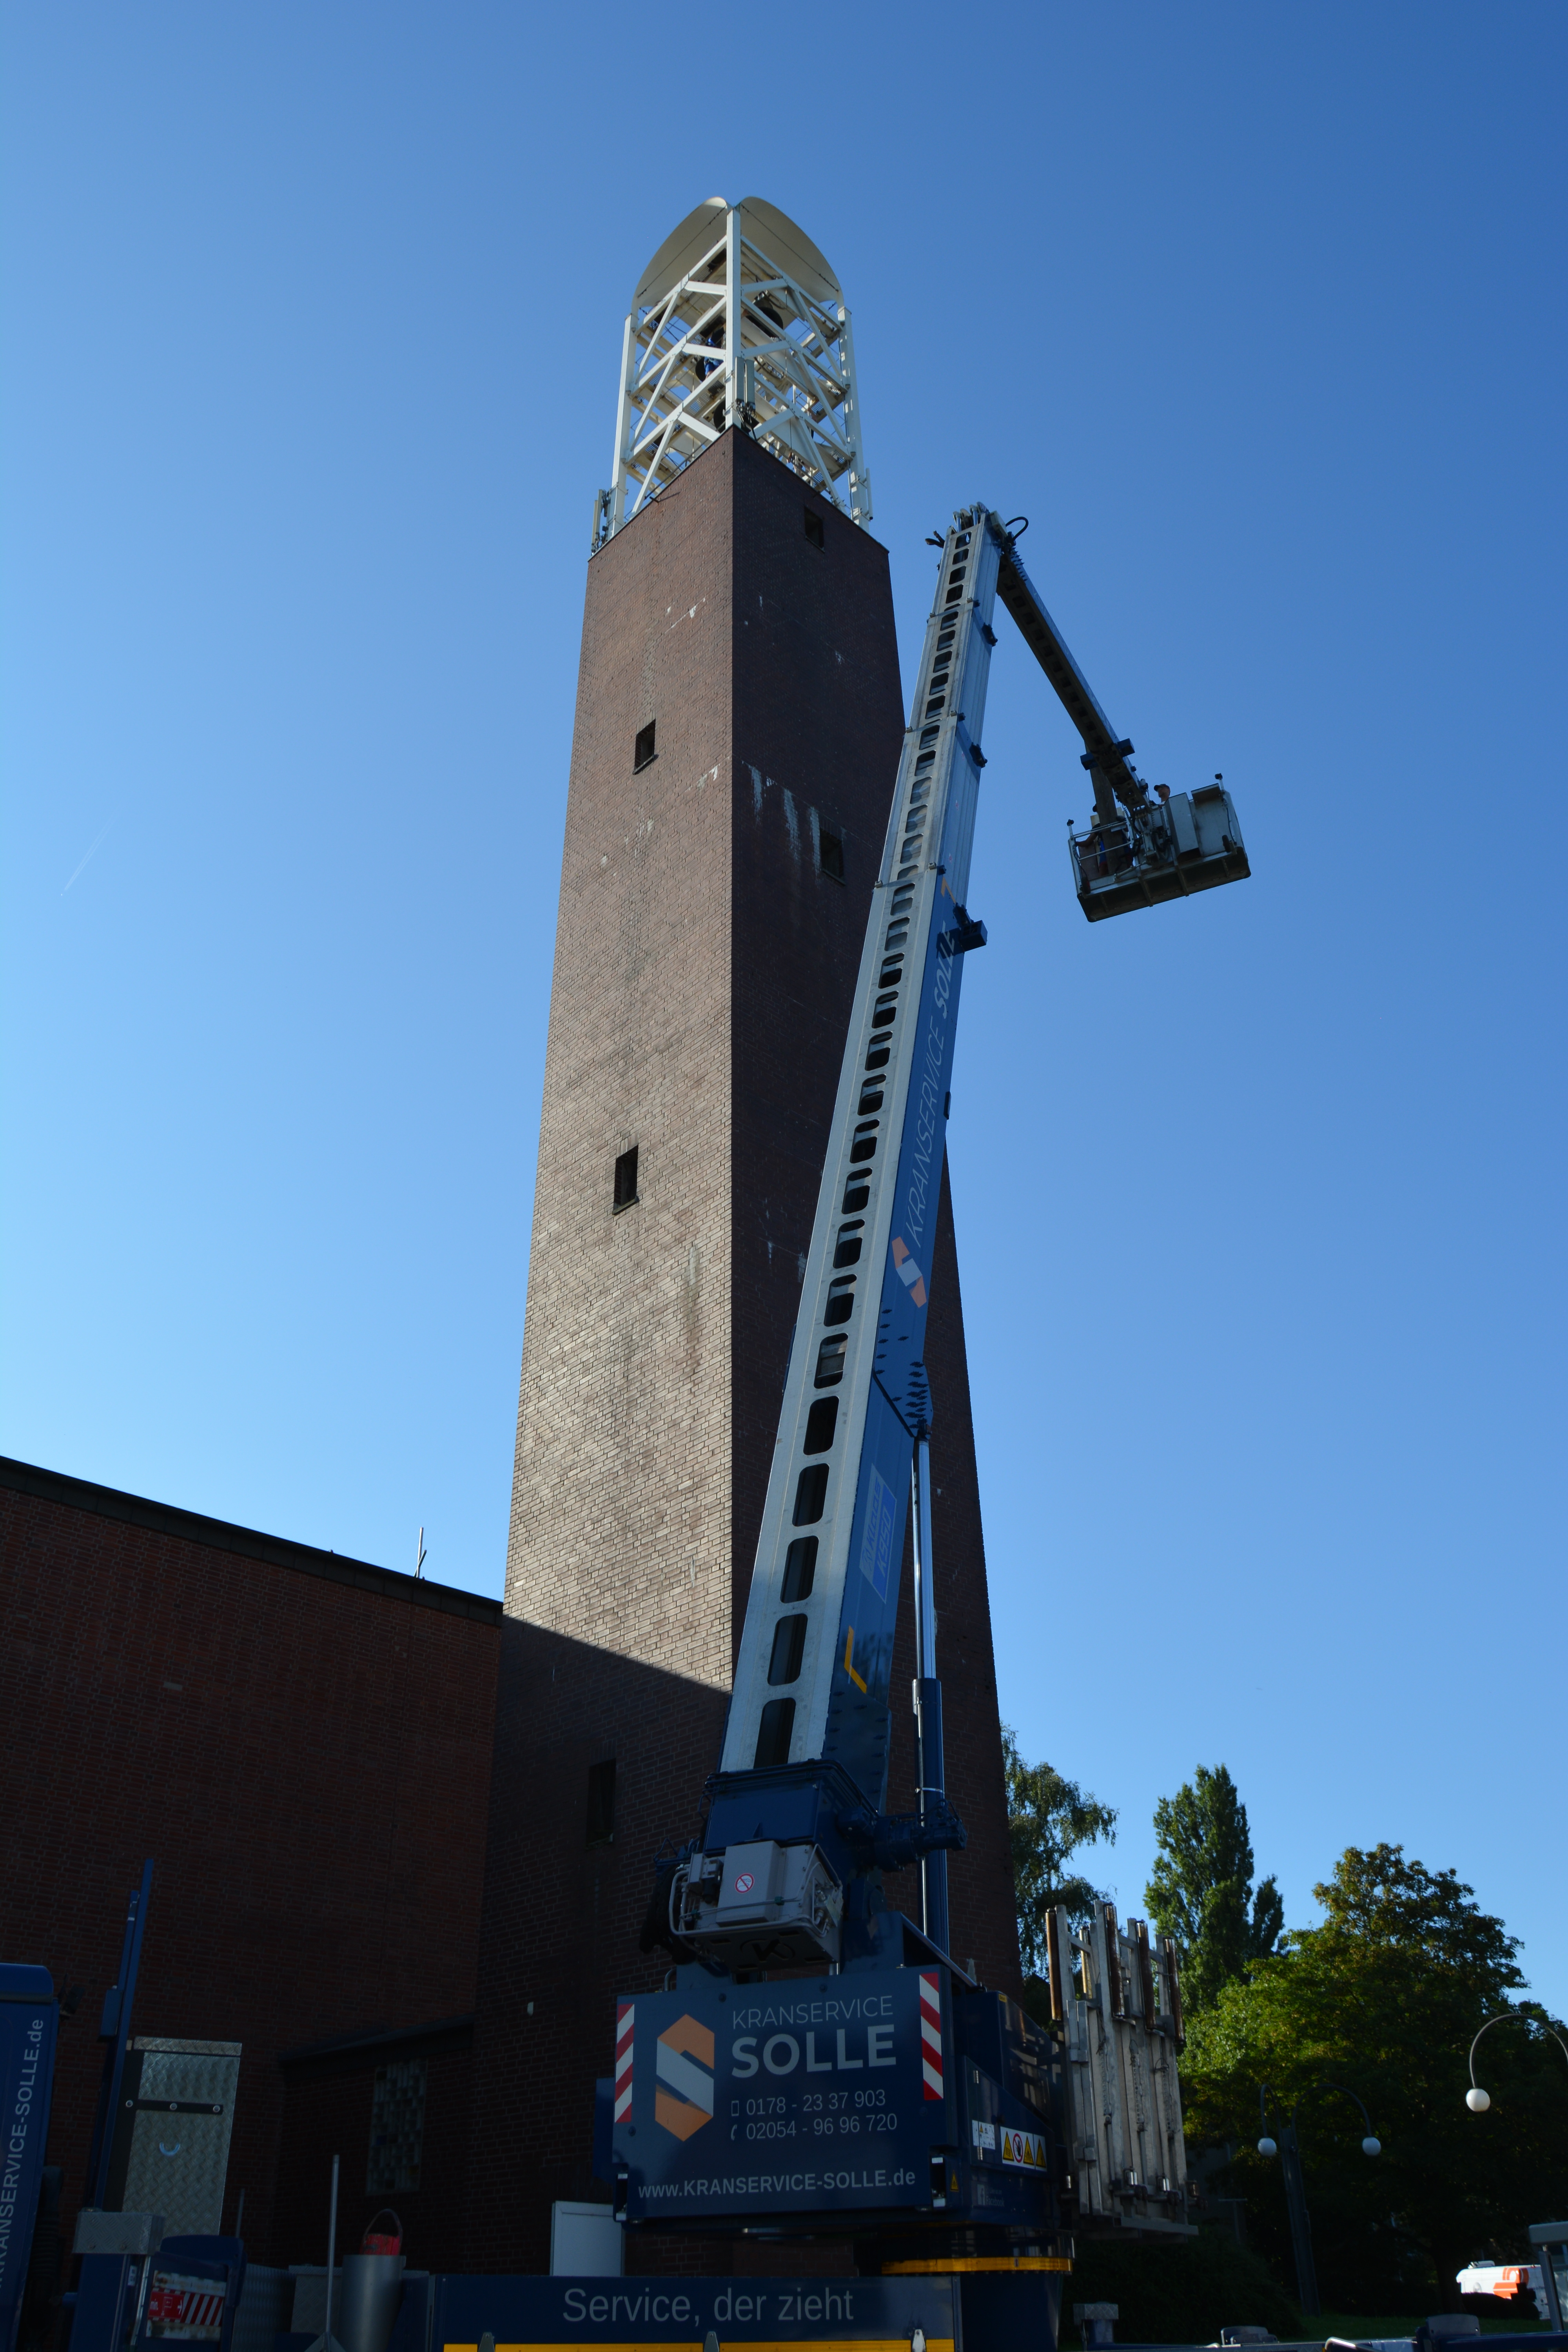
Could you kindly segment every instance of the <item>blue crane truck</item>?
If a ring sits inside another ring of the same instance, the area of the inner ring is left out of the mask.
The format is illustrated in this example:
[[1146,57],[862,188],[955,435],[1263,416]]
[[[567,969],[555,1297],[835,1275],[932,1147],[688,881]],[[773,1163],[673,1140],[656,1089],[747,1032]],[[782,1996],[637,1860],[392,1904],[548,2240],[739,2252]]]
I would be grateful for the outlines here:
[[[1075,2233],[1188,2234],[1177,2063],[1182,2021],[1175,1951],[1108,1905],[1086,1926],[1051,1915],[1048,2023],[980,1981],[949,1952],[946,1858],[966,1837],[945,1793],[929,1509],[932,1402],[923,1360],[937,1202],[964,958],[986,940],[966,907],[995,603],[1005,605],[1082,735],[1095,814],[1068,841],[1075,891],[1089,921],[1247,877],[1247,856],[1223,779],[1189,794],[1148,791],[1026,574],[1013,529],[976,504],[941,536],[938,580],[862,954],[723,1744],[700,1832],[658,1867],[643,1945],[670,1955],[663,1987],[618,2000],[614,2077],[601,2084],[597,2168],[612,2183],[616,2214],[632,2230],[854,2237],[861,2263],[888,2273],[1065,2272]],[[918,1810],[886,1812],[900,1562],[913,1514]],[[919,1923],[886,1906],[882,1875],[919,1861],[923,1892]]]

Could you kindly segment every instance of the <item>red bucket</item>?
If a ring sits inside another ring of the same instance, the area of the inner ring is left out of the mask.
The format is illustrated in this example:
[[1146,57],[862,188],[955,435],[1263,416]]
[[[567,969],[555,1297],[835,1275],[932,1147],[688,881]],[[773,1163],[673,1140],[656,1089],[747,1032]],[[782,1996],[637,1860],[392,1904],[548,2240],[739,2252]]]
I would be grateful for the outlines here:
[[[398,2255],[403,2251],[403,2234],[400,2218],[390,2209],[384,2209],[373,2218],[363,2238],[361,2251],[365,2255]],[[383,2221],[388,2221],[394,2225],[391,2233],[380,2230],[378,2226]]]

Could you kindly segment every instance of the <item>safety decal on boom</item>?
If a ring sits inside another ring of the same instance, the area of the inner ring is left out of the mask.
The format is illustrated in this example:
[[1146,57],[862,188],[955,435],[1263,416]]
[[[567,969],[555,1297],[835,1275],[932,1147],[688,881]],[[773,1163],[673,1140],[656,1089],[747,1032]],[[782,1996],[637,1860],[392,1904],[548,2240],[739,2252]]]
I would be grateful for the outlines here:
[[873,1465],[869,1471],[869,1482],[859,1568],[879,1600],[887,1600],[893,1549],[893,1533],[896,1517],[896,1507],[893,1493]]
[[900,1278],[910,1291],[915,1307],[923,1307],[927,1302],[927,1293],[922,1270],[916,1263],[901,1235],[896,1235],[891,1242],[891,1253]]
[[1047,2167],[1046,2142],[1044,2137],[1037,2133],[1005,2127],[1000,2132],[1000,2158],[1004,2165],[1044,2170]]

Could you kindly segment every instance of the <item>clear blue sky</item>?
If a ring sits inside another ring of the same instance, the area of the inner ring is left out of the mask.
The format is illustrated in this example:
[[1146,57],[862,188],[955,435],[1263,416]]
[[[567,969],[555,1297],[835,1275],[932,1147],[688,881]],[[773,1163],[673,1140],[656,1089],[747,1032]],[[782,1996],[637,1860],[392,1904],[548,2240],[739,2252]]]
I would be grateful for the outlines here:
[[694,202],[757,192],[795,215],[831,257],[854,306],[879,534],[891,549],[908,676],[928,608],[931,528],[975,496],[1031,517],[1028,563],[1145,772],[1179,787],[1226,772],[1254,860],[1249,885],[1089,929],[1070,898],[1063,821],[1086,813],[1077,740],[1005,621],[972,901],[993,940],[966,982],[952,1144],[1004,1706],[1024,1740],[1122,1810],[1105,1874],[1126,1910],[1141,1907],[1153,1803],[1202,1761],[1230,1764],[1295,1923],[1342,1846],[1387,1839],[1465,1876],[1521,1936],[1536,1988],[1564,2011],[1562,1019],[1563,100],[1568,16],[1555,5],[855,7],[828,16],[700,11],[669,38],[647,9],[77,1],[5,11],[5,1449],[24,1458],[406,1570],[423,1520],[434,1576],[500,1590],[574,671],[592,494],[607,475],[622,315],[642,263]]

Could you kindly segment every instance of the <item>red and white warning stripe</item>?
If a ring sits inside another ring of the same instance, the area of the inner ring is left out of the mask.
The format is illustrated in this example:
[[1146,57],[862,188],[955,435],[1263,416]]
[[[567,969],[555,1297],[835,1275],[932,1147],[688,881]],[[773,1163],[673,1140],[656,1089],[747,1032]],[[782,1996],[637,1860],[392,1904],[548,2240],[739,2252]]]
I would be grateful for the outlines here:
[[174,2337],[195,2342],[219,2343],[222,2334],[226,2287],[173,2273],[153,2272],[146,2308],[148,2333],[155,2339]]
[[944,2096],[940,1979],[937,1971],[919,1972],[923,2092],[925,2100],[942,2100]]
[[617,2005],[614,2118],[616,2123],[628,2119],[631,2112],[633,2091],[633,2061],[635,2003],[622,2002]]

